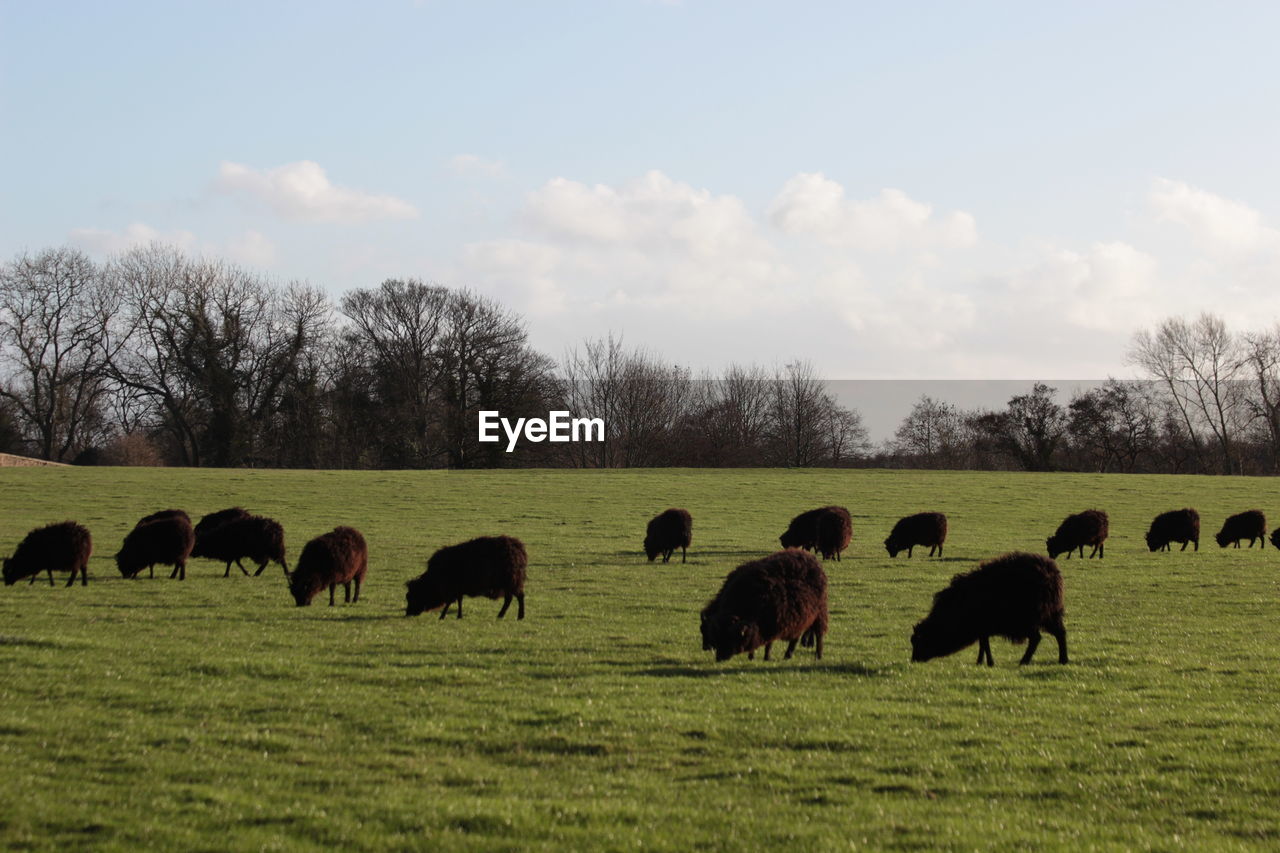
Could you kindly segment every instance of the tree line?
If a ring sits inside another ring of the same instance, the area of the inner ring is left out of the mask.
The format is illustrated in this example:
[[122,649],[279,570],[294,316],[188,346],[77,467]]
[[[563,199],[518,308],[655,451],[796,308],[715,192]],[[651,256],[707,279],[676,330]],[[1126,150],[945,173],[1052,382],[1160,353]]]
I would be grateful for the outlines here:
[[1168,473],[1270,474],[1280,473],[1280,325],[1263,332],[1233,333],[1221,318],[1205,313],[1192,320],[1174,317],[1133,336],[1127,360],[1149,378],[1138,380],[1109,379],[1099,386],[1075,393],[1065,406],[1058,403],[1056,389],[1038,382],[1025,394],[1013,396],[1003,411],[964,411],[949,403],[924,397],[916,403],[897,429],[895,437],[868,460],[873,464],[914,467]]
[[[80,251],[63,247],[22,254],[0,267],[0,450],[61,462],[96,464],[314,468],[465,468],[534,465],[576,467],[689,466],[824,466],[849,464],[869,449],[859,414],[837,403],[810,365],[799,362],[773,369],[733,365],[721,379],[699,376],[611,337],[585,341],[556,360],[530,346],[524,319],[497,302],[475,293],[410,279],[392,279],[333,299],[306,282],[277,282],[223,260],[191,257],[172,247],[151,244],[98,263]],[[557,408],[605,419],[605,441],[586,444],[522,444],[515,452],[478,440],[478,411],[497,410],[505,417],[542,417]]]
[[[1111,380],[1059,402],[1057,390],[1038,382],[997,410],[967,410],[926,396],[917,401],[889,441],[872,447],[858,411],[841,404],[808,362],[780,366],[732,365],[720,375],[699,374],[611,336],[583,341],[556,359],[531,347],[524,318],[481,294],[411,279],[392,279],[333,298],[305,282],[278,282],[220,259],[197,258],[159,244],[132,249],[101,263],[70,247],[21,254],[0,266],[0,450],[61,462],[232,467],[344,468],[873,466],[937,468],[1260,474],[1280,472],[1280,326],[1261,333],[1234,333],[1215,315],[1171,319],[1134,335],[1128,359],[1146,379]],[[478,411],[495,409],[507,418],[541,417],[555,409],[605,420],[604,442],[520,445],[515,451],[477,440]]]

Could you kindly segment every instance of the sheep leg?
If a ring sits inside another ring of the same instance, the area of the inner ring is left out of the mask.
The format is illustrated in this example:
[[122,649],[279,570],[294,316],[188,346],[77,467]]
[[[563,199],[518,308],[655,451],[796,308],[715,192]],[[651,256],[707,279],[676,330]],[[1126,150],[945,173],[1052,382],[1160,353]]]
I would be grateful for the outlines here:
[[357,575],[354,582],[355,584],[355,588],[352,603],[358,603],[362,583],[363,575]]
[[754,660],[754,650],[752,650],[748,652],[748,660]]
[[[1194,550],[1198,552],[1198,538],[1194,540],[1193,539],[1194,545]],[[1184,547],[1185,549],[1185,544]]]
[[1059,649],[1059,664],[1068,664],[1068,659],[1065,627],[1059,618],[1054,624],[1045,627],[1057,641]]
[[331,583],[329,586],[329,606],[335,606],[335,597],[336,583]]
[[[150,571],[149,577],[154,580],[154,565],[149,567],[149,573]],[[132,577],[136,579],[139,573],[135,573]]]
[[270,561],[269,559],[263,561],[253,575],[255,577],[260,576],[266,568]]
[[76,578],[77,572],[79,571],[79,567],[73,565],[69,579],[66,585],[68,587],[73,586]]
[[682,563],[685,563],[686,561],[687,550],[685,546],[682,546]]
[[978,663],[982,664],[984,657],[988,666],[994,666],[994,661],[991,652],[988,635],[979,637],[979,652]]
[[224,574],[224,578],[229,578],[229,573],[232,561],[227,561],[226,564]]
[[505,596],[503,605],[498,614],[497,618],[502,619],[507,611],[513,599],[513,595],[509,593]]
[[463,617],[463,598],[460,594],[457,600],[457,618],[460,619]]
[[518,603],[518,611],[517,620],[523,620],[525,616],[525,600],[523,592],[518,592],[516,595]]
[[1082,543],[1079,547],[1079,555],[1083,560],[1084,558],[1084,551],[1083,553],[1084,546]]
[[170,579],[175,579],[179,573],[179,569],[176,563],[172,572],[171,571]]
[[822,658],[823,646],[823,635],[819,632],[815,632],[815,659],[819,660]]
[[348,604],[351,603],[351,583],[352,582],[348,581],[343,584],[344,588],[344,603]]
[[447,601],[443,609],[442,610],[439,618],[442,620],[445,618],[452,604],[452,601]]
[[245,576],[249,576],[249,573],[243,566],[240,558],[236,558],[235,562],[237,566],[242,572]]
[[784,654],[784,660],[790,660],[798,643],[798,639],[791,639]]
[[1180,551],[1185,551],[1185,549],[1189,543],[1189,541],[1185,540],[1184,540],[1180,549]]
[[772,641],[765,643],[764,660],[766,661],[770,661],[770,656]]
[[1030,636],[1026,652],[1020,661],[1020,665],[1025,665],[1030,662],[1041,640],[1041,634],[1037,631]]
[[47,571],[48,575],[49,583],[51,587],[55,586],[52,569],[50,567]]
[[913,545],[908,546],[908,556],[910,559],[913,555]]

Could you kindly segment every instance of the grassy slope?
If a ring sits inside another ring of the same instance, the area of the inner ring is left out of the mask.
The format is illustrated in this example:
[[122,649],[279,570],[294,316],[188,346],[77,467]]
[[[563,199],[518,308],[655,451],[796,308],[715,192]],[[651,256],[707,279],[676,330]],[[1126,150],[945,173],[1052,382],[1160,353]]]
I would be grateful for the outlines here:
[[[416,472],[276,472],[12,469],[1,471],[0,552],[8,553],[29,527],[71,517],[89,526],[97,540],[88,588],[50,589],[45,581],[0,590],[0,777],[7,781],[0,842],[9,846],[222,849],[440,847],[737,848],[742,846],[960,848],[1033,842],[1064,846],[1260,846],[1280,842],[1280,641],[1276,629],[1280,552],[1220,551],[1210,537],[1225,514],[1258,505],[1280,521],[1280,482],[1252,479],[856,471]],[[1037,549],[1063,515],[1095,505],[1112,516],[1107,560],[1064,562],[1072,665],[1059,668],[1050,638],[1031,667],[1015,667],[1021,649],[995,641],[996,669],[974,667],[976,648],[924,666],[908,664],[910,629],[951,574],[1007,549]],[[137,516],[171,505],[201,514],[237,502],[284,522],[293,558],[306,538],[345,522],[363,529],[372,553],[365,599],[355,606],[293,608],[277,566],[255,580],[194,560],[186,581],[120,580],[110,557]],[[855,540],[843,563],[830,563],[832,622],[825,659],[716,664],[700,648],[696,613],[731,567],[773,548],[792,514],[831,501],[850,507]],[[469,600],[463,621],[403,618],[403,585],[435,547],[493,531],[521,536],[531,553],[527,620],[496,622],[497,602]],[[952,519],[946,560],[888,558],[879,544],[898,515],[939,508]],[[639,549],[645,520],[670,504],[692,510],[695,543],[689,564],[647,565]],[[1154,512],[1189,504],[1199,507],[1206,527],[1200,553],[1147,554],[1141,535]]]

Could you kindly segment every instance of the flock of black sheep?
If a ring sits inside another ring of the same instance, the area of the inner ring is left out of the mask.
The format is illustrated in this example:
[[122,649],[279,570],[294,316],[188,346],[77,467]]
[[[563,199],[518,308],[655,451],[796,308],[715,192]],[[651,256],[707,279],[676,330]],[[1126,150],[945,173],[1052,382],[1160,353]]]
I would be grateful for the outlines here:
[[[934,596],[932,609],[912,632],[912,661],[927,661],[978,644],[978,664],[994,665],[989,643],[993,635],[1028,645],[1020,663],[1030,662],[1044,630],[1057,640],[1060,663],[1067,663],[1062,576],[1054,559],[1091,547],[1090,557],[1103,558],[1109,527],[1107,513],[1092,509],[1067,517],[1046,541],[1047,555],[1011,552],[956,576]],[[821,658],[828,621],[826,576],[815,555],[838,560],[852,538],[851,518],[845,507],[826,506],[797,515],[779,539],[784,550],[734,568],[700,615],[703,644],[720,662],[745,652],[750,660],[761,646],[768,661],[773,642],[787,640],[786,659],[802,644]],[[362,533],[343,525],[306,543],[291,573],[286,561],[283,528],[277,521],[233,508],[205,515],[194,527],[186,511],[171,509],[145,516],[130,531],[114,558],[122,577],[136,579],[145,568],[153,578],[155,565],[173,565],[171,577],[185,580],[186,561],[192,557],[222,561],[228,578],[233,563],[247,576],[242,559],[257,563],[256,577],[273,561],[279,563],[297,606],[306,606],[327,587],[331,607],[340,584],[347,602],[357,602],[369,559]],[[504,598],[499,619],[516,599],[519,619],[524,619],[527,554],[522,541],[509,536],[491,536],[441,548],[429,558],[426,571],[406,584],[406,613],[410,616],[440,608],[443,619],[454,604],[461,619],[464,597]],[[85,586],[92,541],[88,530],[72,520],[31,530],[2,566],[6,586],[28,577],[33,584],[41,572],[70,571],[69,587],[78,575]],[[946,515],[927,511],[899,519],[883,544],[891,558],[920,546],[941,557],[948,529]],[[686,509],[671,508],[649,521],[643,545],[647,559],[669,561],[678,547],[685,561],[692,537],[692,517]],[[1175,541],[1198,550],[1200,519],[1195,509],[1181,509],[1157,515],[1145,537],[1150,551],[1169,550]],[[1260,510],[1251,510],[1229,517],[1215,538],[1219,545],[1266,542],[1266,518]],[[1280,550],[1279,527],[1270,540]]]
[[[144,516],[126,536],[114,559],[122,577],[136,579],[145,568],[153,578],[155,565],[173,565],[170,578],[186,579],[186,561],[193,556],[225,562],[224,578],[229,576],[233,562],[247,576],[242,559],[258,564],[256,577],[273,561],[281,565],[291,594],[298,606],[308,606],[316,595],[327,588],[332,607],[337,586],[343,586],[345,602],[357,602],[369,560],[363,534],[344,525],[307,541],[292,572],[286,562],[283,527],[275,520],[251,514],[237,507],[205,515],[194,527],[186,511],[171,509]],[[442,618],[455,601],[461,618],[463,596],[506,597],[501,617],[514,597],[519,602],[518,618],[524,618],[524,583],[527,558],[523,544],[510,536],[482,537],[437,550],[429,560],[426,573],[408,582],[407,611],[411,616],[443,606]],[[31,530],[2,567],[6,586],[29,577],[32,584],[43,570],[53,586],[53,571],[70,571],[69,587],[78,575],[87,586],[87,564],[93,548],[89,530],[72,520]]]

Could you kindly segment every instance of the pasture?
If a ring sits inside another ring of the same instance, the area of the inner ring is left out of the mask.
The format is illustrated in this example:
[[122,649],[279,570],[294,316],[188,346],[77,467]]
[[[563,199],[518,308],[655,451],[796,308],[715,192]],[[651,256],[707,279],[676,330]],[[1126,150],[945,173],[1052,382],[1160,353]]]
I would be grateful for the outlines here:
[[[1071,848],[1252,849],[1280,845],[1280,551],[1219,549],[1211,537],[1227,514],[1257,506],[1280,522],[1280,482],[1268,479],[885,471],[651,470],[635,471],[332,472],[26,468],[1,470],[0,552],[8,554],[30,527],[74,517],[94,534],[89,587],[23,583],[0,589],[0,777],[6,781],[0,844],[11,849],[592,849]],[[994,639],[995,669],[975,666],[976,647],[928,664],[909,664],[911,629],[952,574],[1010,549],[1039,550],[1065,514],[1096,506],[1111,516],[1105,560],[1063,559],[1071,665],[1059,667],[1051,639],[1028,667],[1016,667],[1022,648]],[[185,581],[120,579],[111,557],[138,516],[173,505],[198,515],[236,503],[284,523],[291,565],[306,540],[341,523],[363,530],[371,568],[359,604],[295,608],[277,565],[255,579],[194,559]],[[771,551],[794,513],[833,502],[850,508],[854,541],[841,562],[827,561],[831,618],[825,656],[716,663],[699,645],[698,612],[731,567]],[[468,598],[464,618],[404,617],[404,585],[436,547],[493,532],[518,536],[529,547],[528,618],[495,620],[500,602]],[[936,508],[951,518],[945,558],[889,559],[881,543],[898,516]],[[647,564],[640,549],[646,521],[667,506],[688,507],[695,521],[688,563]],[[1141,538],[1155,513],[1195,505],[1203,518],[1200,552],[1149,553]]]

